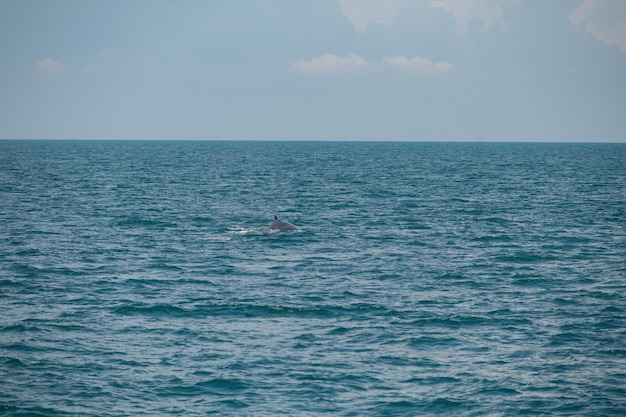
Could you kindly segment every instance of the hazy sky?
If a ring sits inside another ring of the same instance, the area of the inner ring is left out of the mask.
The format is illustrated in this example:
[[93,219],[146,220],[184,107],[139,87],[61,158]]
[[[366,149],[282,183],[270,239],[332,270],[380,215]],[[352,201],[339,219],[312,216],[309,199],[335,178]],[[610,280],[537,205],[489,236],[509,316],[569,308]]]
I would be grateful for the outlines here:
[[0,138],[224,139],[459,140],[626,141],[626,0],[96,0],[0,0]]

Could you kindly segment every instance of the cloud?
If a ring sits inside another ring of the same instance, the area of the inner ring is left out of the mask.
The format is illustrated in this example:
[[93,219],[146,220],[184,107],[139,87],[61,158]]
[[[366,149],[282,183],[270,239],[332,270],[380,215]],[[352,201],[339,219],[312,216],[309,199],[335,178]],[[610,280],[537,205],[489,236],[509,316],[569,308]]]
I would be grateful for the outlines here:
[[369,25],[373,23],[380,24],[392,24],[403,9],[424,7],[441,8],[446,12],[453,14],[457,22],[457,30],[462,36],[466,34],[470,23],[475,20],[481,21],[484,30],[498,23],[502,28],[506,28],[506,23],[504,18],[503,7],[517,0],[339,0],[342,12],[348,18],[359,34],[363,34]]
[[385,24],[391,24],[395,19],[395,17],[404,6],[411,2],[408,0],[404,1],[396,0],[338,0],[344,14],[351,22],[359,35],[364,33],[367,27],[370,23]]
[[306,74],[342,73],[351,73],[363,71],[368,69],[369,65],[363,57],[352,53],[345,56],[341,56],[330,54],[326,54],[313,58],[309,61],[301,60],[294,62],[291,67],[296,72]]
[[584,0],[580,5],[573,10],[569,16],[569,21],[576,26],[584,24],[584,31],[592,36],[608,45],[614,45],[624,52],[626,52],[626,1],[622,0]]
[[503,8],[504,4],[511,3],[511,0],[429,0],[431,8],[441,8],[445,11],[454,15],[457,22],[457,29],[460,35],[464,36],[467,32],[470,22],[477,20],[481,21],[483,29],[487,29],[495,24],[499,24],[501,28],[506,29],[506,24],[504,19]]
[[405,56],[384,57],[381,61],[368,61],[358,55],[352,53],[345,56],[341,56],[330,54],[325,54],[308,60],[300,60],[295,62],[291,65],[291,69],[297,73],[306,74],[341,74],[371,72],[382,72],[391,70],[400,71],[422,75],[454,72],[455,66],[447,62],[433,62],[427,58],[417,56],[413,58],[409,58]]
[[411,72],[419,74],[428,74],[454,72],[455,66],[447,62],[439,62],[435,63],[427,58],[417,56],[410,59],[405,56],[397,56],[393,57],[387,57],[383,58],[383,63],[394,69]]
[[36,65],[39,71],[43,73],[52,74],[58,74],[63,72],[64,68],[63,64],[59,61],[48,57],[38,62],[37,61]]

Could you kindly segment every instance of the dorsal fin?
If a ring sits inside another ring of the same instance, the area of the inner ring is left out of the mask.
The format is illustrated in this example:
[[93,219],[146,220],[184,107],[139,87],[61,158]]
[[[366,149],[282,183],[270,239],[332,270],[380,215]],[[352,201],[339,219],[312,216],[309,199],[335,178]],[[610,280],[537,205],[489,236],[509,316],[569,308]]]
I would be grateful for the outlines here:
[[278,220],[277,216],[275,214],[274,218],[275,216],[275,220]]

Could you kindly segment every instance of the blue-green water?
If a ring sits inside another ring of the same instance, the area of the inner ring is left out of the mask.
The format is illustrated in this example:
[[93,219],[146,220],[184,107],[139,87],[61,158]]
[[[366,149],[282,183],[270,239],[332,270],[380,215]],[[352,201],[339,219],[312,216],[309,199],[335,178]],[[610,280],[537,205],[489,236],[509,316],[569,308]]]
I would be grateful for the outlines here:
[[[526,144],[396,143],[0,141],[0,416],[141,416],[266,415],[413,416],[626,415],[626,144]],[[299,226],[300,232],[266,232],[274,214]]]

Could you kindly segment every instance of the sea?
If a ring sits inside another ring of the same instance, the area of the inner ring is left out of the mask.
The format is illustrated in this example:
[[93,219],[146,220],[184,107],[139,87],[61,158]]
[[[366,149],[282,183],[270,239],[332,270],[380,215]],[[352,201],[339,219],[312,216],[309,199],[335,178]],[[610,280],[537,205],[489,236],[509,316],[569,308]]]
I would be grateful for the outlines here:
[[[287,141],[117,141],[1,140],[0,145],[0,416],[558,416],[626,416],[626,144],[586,143],[295,142]],[[267,231],[275,216],[298,227],[296,231]]]

